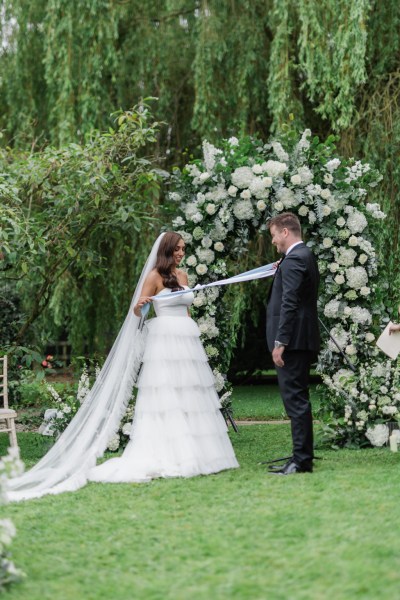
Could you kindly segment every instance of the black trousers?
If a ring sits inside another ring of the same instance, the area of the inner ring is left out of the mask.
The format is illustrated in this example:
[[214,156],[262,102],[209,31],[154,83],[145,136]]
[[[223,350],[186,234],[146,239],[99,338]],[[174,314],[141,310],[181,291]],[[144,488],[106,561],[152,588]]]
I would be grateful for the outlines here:
[[313,426],[311,405],[309,399],[309,380],[310,368],[316,357],[315,352],[298,350],[289,351],[285,350],[282,357],[285,364],[284,367],[277,367],[278,382],[285,409],[290,419],[293,445],[293,456],[296,463],[300,466],[306,468],[311,467],[314,455],[313,448]]

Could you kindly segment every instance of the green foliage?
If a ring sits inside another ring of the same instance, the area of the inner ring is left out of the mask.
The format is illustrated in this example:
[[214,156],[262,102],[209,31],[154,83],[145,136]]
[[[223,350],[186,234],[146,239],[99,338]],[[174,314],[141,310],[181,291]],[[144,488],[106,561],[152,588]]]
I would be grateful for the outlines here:
[[[151,226],[157,216],[160,174],[153,166],[151,157],[146,157],[146,148],[155,142],[160,123],[154,121],[146,103],[129,111],[117,113],[115,128],[106,133],[94,132],[84,145],[72,143],[60,149],[49,146],[42,152],[27,154],[4,151],[0,157],[3,168],[8,173],[3,178],[2,189],[0,247],[3,257],[2,267],[3,279],[7,287],[22,296],[26,316],[11,342],[16,345],[25,339],[31,327],[40,318],[45,337],[51,329],[46,323],[45,309],[49,306],[55,317],[55,322],[62,326],[69,320],[73,321],[72,336],[76,343],[82,343],[86,333],[86,342],[93,344],[98,331],[95,327],[90,338],[89,315],[95,301],[93,294],[95,289],[103,289],[102,300],[95,308],[100,311],[109,303],[108,314],[120,319],[127,306],[132,282],[131,272],[140,267],[147,248],[147,241],[153,237]],[[88,329],[79,330],[84,322]],[[103,343],[109,336],[104,334]]]

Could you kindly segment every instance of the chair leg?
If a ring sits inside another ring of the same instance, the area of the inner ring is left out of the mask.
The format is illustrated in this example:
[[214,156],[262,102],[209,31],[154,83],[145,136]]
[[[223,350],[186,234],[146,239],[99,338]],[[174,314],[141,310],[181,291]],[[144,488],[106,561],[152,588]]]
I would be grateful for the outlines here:
[[15,421],[14,419],[10,419],[8,425],[10,430],[9,434],[9,438],[11,447],[19,448],[18,447],[18,443],[17,439]]

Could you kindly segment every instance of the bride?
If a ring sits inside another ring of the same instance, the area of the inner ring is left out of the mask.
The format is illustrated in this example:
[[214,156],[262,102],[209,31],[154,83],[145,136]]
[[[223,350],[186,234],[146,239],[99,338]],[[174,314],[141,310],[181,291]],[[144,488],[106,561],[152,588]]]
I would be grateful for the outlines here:
[[[185,245],[180,235],[174,232],[160,234],[152,249],[134,294],[130,310],[111,351],[95,383],[75,417],[48,453],[31,470],[9,482],[8,498],[15,501],[75,490],[83,486],[87,481],[106,482],[143,482],[160,477],[189,477],[239,467],[231,444],[214,385],[214,378],[201,342],[199,329],[189,315],[189,307],[195,298],[191,292],[168,299],[172,291],[187,288],[187,274],[178,267],[184,255]],[[138,389],[130,440],[122,456],[96,466],[96,460],[103,455],[109,440],[118,427],[131,395],[134,384]],[[144,326],[148,332],[142,357],[143,333],[140,329],[142,308],[152,301],[157,316]]]

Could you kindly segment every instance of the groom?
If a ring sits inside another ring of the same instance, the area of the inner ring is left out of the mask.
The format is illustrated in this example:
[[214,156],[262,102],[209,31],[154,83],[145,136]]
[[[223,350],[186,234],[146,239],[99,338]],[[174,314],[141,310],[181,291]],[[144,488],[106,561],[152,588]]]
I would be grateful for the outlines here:
[[278,266],[272,285],[267,305],[267,343],[277,370],[278,382],[285,409],[290,419],[293,445],[293,457],[280,469],[271,470],[271,474],[284,475],[308,472],[313,471],[313,430],[311,406],[309,400],[309,375],[311,364],[315,361],[319,348],[319,335],[317,307],[319,276],[317,262],[313,254],[301,239],[301,226],[298,218],[294,213],[286,212],[274,217],[267,223],[272,239],[272,244],[284,255]]

